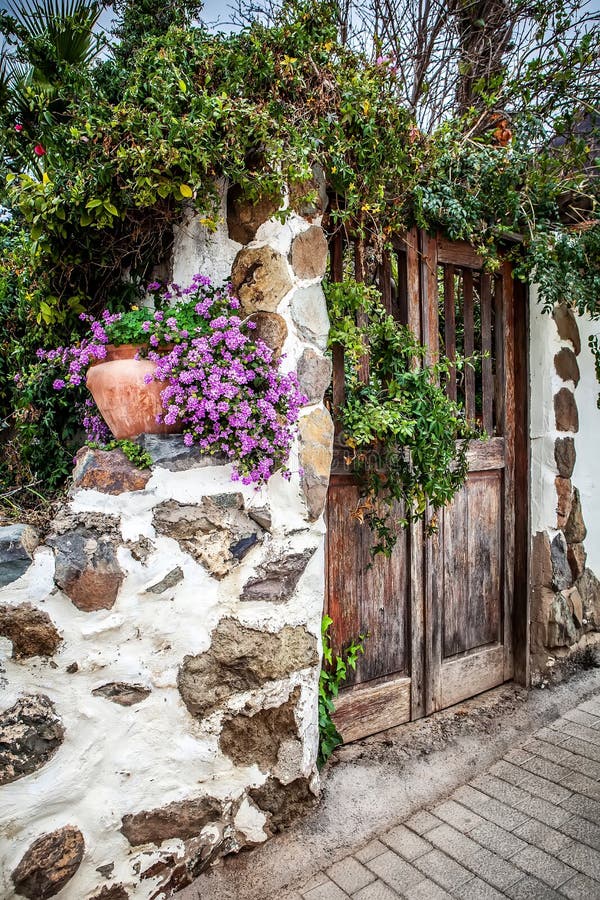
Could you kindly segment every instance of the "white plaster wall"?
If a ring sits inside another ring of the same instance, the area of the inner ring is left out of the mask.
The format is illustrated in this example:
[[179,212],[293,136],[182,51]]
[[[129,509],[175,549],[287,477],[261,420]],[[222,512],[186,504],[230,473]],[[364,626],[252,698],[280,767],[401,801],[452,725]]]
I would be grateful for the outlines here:
[[589,348],[588,339],[590,335],[600,334],[600,321],[592,321],[588,318],[577,318],[581,339],[581,353],[578,359],[581,375],[581,379],[575,393],[579,414],[579,432],[575,437],[577,457],[573,475],[573,482],[580,492],[584,520],[587,528],[587,536],[585,546],[588,557],[587,565],[600,577],[600,411],[597,406],[600,385],[596,379],[593,356]]

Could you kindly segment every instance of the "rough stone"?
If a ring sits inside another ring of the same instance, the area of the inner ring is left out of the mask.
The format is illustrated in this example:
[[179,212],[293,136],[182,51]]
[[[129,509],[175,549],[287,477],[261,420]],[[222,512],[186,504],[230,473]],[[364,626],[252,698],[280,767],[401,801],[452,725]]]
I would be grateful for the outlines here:
[[578,408],[573,393],[567,388],[561,388],[554,397],[554,404],[556,427],[558,431],[577,433],[579,429]]
[[227,718],[224,722],[219,740],[220,748],[236,765],[245,766],[257,765],[261,770],[266,772],[274,768],[277,764],[280,747],[285,741],[298,737],[298,728],[295,716],[295,710],[300,694],[300,688],[295,688],[288,700],[279,706],[263,709],[251,715],[240,714]]
[[0,527],[0,588],[11,583],[22,576],[31,564],[33,554],[39,542],[39,536],[36,530],[30,526],[22,524],[13,525]]
[[571,341],[575,354],[579,355],[581,348],[581,341],[578,326],[572,310],[564,303],[556,307],[553,312],[553,317],[556,324],[560,339]]
[[563,381],[572,381],[576,388],[580,380],[580,372],[576,357],[571,349],[564,347],[554,356],[554,361],[556,372]]
[[576,581],[583,573],[586,565],[587,555],[583,543],[576,543],[574,544],[568,545],[567,555],[573,577]]
[[329,320],[325,297],[322,288],[319,284],[315,284],[296,290],[292,298],[290,306],[292,317],[302,336],[307,340],[313,343],[322,350],[326,349],[329,330]]
[[259,311],[249,316],[249,321],[254,323],[256,327],[253,331],[253,338],[261,340],[274,351],[275,355],[279,357],[288,334],[288,329],[284,318],[275,312]]
[[220,819],[223,811],[221,801],[208,796],[173,802],[163,807],[123,816],[121,831],[132,846],[137,846],[149,843],[160,845],[163,841],[175,838],[185,839],[196,837],[205,826]]
[[91,691],[94,696],[101,697],[123,706],[128,707],[139,703],[146,699],[152,691],[142,685],[119,682],[111,682]]
[[256,600],[280,603],[290,599],[307,565],[315,552],[313,548],[297,553],[286,554],[257,567],[256,574],[245,583],[240,599],[244,601]]
[[555,443],[554,450],[554,454],[559,476],[563,478],[570,478],[573,472],[576,459],[575,443],[573,438],[568,437],[564,438],[558,438]]
[[105,451],[82,446],[75,458],[76,462],[73,474],[73,484],[74,488],[93,489],[112,495],[116,495],[126,492],[143,490],[152,475],[148,469],[143,470],[132,464],[121,450]]
[[211,646],[205,653],[185,657],[178,676],[178,688],[186,707],[193,716],[203,718],[223,706],[234,693],[256,689],[268,681],[284,678],[297,671],[318,664],[317,639],[300,626],[287,625],[278,632],[273,633],[247,627],[229,617],[221,620],[213,632]]
[[531,561],[532,573],[532,584],[535,586],[550,586],[553,579],[552,559],[551,554],[550,541],[547,532],[537,532],[533,538],[532,547],[532,557]]
[[332,366],[331,360],[312,349],[306,348],[298,361],[297,370],[298,379],[301,391],[307,398],[309,404],[320,403],[331,381]]
[[313,178],[303,182],[293,182],[289,185],[290,205],[300,215],[310,220],[323,214],[328,204],[327,187],[324,172],[321,166],[317,164],[313,166]]
[[274,312],[280,302],[293,286],[287,262],[283,255],[269,246],[243,248],[238,254],[232,267],[231,278],[233,292],[239,299],[245,314],[249,315],[259,310]]
[[260,226],[274,216],[281,206],[281,198],[273,198],[267,197],[252,203],[245,198],[239,185],[232,185],[227,194],[227,225],[230,239],[242,244],[246,244],[253,240]]
[[299,279],[312,279],[323,276],[326,270],[329,252],[327,241],[321,227],[313,226],[297,236],[292,243],[291,252],[291,260],[294,271]]
[[59,893],[77,871],[82,860],[85,848],[85,843],[82,833],[74,826],[68,825],[53,832],[43,835],[31,845],[12,874],[12,880],[17,893],[32,900],[44,900]]
[[582,599],[583,609],[583,616],[588,627],[596,630],[600,629],[600,582],[593,572],[587,567],[576,582],[576,586]]
[[552,583],[555,589],[559,591],[568,588],[572,585],[572,576],[567,557],[567,545],[563,533],[559,531],[554,537],[551,543],[552,577]]
[[568,604],[573,620],[575,626],[578,630],[583,627],[584,621],[583,601],[577,587],[573,585],[573,587],[563,592]]
[[561,529],[565,526],[570,514],[572,503],[572,485],[570,479],[559,477],[555,478],[555,485],[557,493],[557,528]]
[[145,593],[161,594],[174,587],[184,578],[184,574],[181,568],[177,566],[168,573],[163,579],[146,589]]
[[123,884],[116,884],[109,886],[103,886],[101,890],[93,896],[90,900],[129,900],[129,895]]
[[21,698],[11,707],[0,713],[0,785],[15,781],[36,771],[44,766],[56,752],[64,739],[64,729],[51,701],[43,695],[34,695]]
[[[243,498],[241,494],[229,494],[224,496],[204,497],[199,504],[182,505],[173,500],[164,502],[155,508],[153,521],[157,531],[175,539],[183,549],[204,566],[211,574],[220,579],[229,574],[250,549],[263,538],[264,532],[256,522],[252,520],[243,509]],[[239,545],[241,541],[246,541],[242,550]]]
[[191,468],[201,468],[228,464],[228,460],[222,456],[213,456],[202,452],[197,445],[189,447],[185,444],[183,435],[179,434],[156,435],[143,433],[136,438],[136,443],[150,455],[153,464],[174,472],[187,470]]
[[580,495],[578,489],[574,488],[570,513],[564,531],[565,537],[568,544],[580,543],[584,541],[587,534],[587,530],[583,518]]
[[6,637],[13,642],[12,657],[16,659],[23,659],[38,656],[50,657],[55,653],[61,642],[61,637],[48,614],[28,603],[24,603],[17,606],[0,606],[0,635]]
[[568,647],[576,642],[578,635],[577,628],[574,622],[571,610],[567,599],[561,592],[556,595],[550,611],[550,618],[548,626],[548,648]]
[[311,789],[309,779],[301,777],[288,784],[283,784],[276,778],[270,777],[261,787],[249,789],[249,795],[253,802],[266,814],[267,820],[265,829],[268,834],[274,834],[282,831],[295,820],[304,815],[317,804],[318,797]]
[[326,500],[333,454],[334,427],[329,411],[319,408],[300,419],[299,427],[300,441],[300,466],[303,471],[301,483],[306,502],[309,519],[313,522],[323,513]]
[[272,524],[272,513],[270,507],[267,505],[259,507],[252,507],[247,510],[249,517],[267,531],[270,531]]
[[78,609],[88,612],[112,608],[116,600],[124,575],[116,556],[116,541],[110,536],[83,528],[79,528],[74,531],[49,538],[48,542],[55,552],[55,583],[71,600]]

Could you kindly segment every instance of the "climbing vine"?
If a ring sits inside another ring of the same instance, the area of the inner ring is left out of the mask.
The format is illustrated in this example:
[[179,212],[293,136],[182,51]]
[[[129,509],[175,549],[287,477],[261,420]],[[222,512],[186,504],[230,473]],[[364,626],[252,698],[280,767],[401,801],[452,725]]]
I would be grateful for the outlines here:
[[320,771],[335,749],[343,740],[332,718],[335,711],[335,702],[340,688],[347,679],[350,671],[355,671],[359,654],[364,654],[364,646],[368,635],[361,634],[346,647],[341,655],[334,655],[328,633],[334,621],[327,615],[322,618],[321,632],[323,651],[323,665],[320,675],[318,705],[319,735],[319,748],[317,762]]

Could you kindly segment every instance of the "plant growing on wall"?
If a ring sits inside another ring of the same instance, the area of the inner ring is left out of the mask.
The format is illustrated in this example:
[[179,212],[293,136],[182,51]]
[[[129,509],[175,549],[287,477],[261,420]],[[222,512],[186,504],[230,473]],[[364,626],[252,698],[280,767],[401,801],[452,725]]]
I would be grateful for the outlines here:
[[[482,435],[475,425],[468,422],[461,407],[447,396],[442,383],[451,366],[470,365],[472,361],[440,359],[432,366],[424,363],[425,351],[408,328],[398,324],[384,309],[377,288],[350,279],[339,283],[327,283],[325,287],[332,325],[329,337],[329,346],[339,345],[344,349],[346,398],[342,409],[338,411],[343,429],[342,438],[347,448],[347,462],[361,479],[366,497],[357,513],[371,528],[376,539],[371,552],[389,554],[396,543],[398,529],[423,516],[429,508],[436,510],[449,503],[466,479],[468,440]],[[360,362],[368,354],[369,378],[361,379]],[[364,316],[364,324],[356,324],[359,312]],[[429,526],[435,528],[435,517],[429,517]]]
[[320,771],[338,745],[343,744],[343,738],[339,733],[332,717],[335,712],[335,702],[340,688],[347,679],[350,671],[355,671],[359,654],[364,654],[364,646],[368,635],[361,634],[344,649],[341,655],[334,655],[329,638],[329,630],[334,621],[326,615],[322,618],[321,631],[323,654],[323,662],[319,682],[318,716],[319,726],[319,747],[317,765]]

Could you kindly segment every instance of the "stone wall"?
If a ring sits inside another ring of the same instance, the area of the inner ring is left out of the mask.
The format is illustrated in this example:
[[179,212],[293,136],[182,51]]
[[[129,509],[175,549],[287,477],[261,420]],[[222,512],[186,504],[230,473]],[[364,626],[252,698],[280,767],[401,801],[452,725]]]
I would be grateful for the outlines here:
[[593,648],[600,642],[600,582],[588,561],[588,537],[585,518],[589,510],[597,512],[598,502],[595,458],[600,416],[596,408],[586,404],[586,424],[582,422],[579,399],[583,393],[582,373],[585,379],[585,392],[598,391],[591,354],[580,333],[582,322],[564,305],[556,309],[553,316],[543,315],[537,303],[536,291],[532,289],[531,308],[531,355],[532,523],[532,568],[531,645],[534,680],[542,679],[564,660]]
[[0,590],[0,860],[0,896],[42,899],[58,894],[70,900],[168,897],[222,855],[259,844],[314,804],[319,788],[316,770],[319,639],[324,587],[324,511],[334,428],[321,400],[331,373],[323,355],[329,322],[320,283],[326,264],[326,244],[321,230],[319,201],[278,222],[271,207],[245,208],[233,191],[222,207],[227,220],[216,234],[208,234],[190,214],[178,232],[172,273],[182,284],[198,270],[221,281],[230,273],[246,314],[255,319],[261,337],[285,355],[284,367],[297,368],[308,402],[302,415],[290,482],[277,474],[258,492],[231,482],[231,467],[185,448],[179,436],[139,438],[154,460],[146,473],[132,468],[120,451],[79,451],[70,500],[41,545],[31,529],[5,529],[0,536],[0,565],[6,582]]

